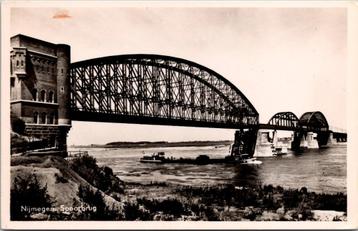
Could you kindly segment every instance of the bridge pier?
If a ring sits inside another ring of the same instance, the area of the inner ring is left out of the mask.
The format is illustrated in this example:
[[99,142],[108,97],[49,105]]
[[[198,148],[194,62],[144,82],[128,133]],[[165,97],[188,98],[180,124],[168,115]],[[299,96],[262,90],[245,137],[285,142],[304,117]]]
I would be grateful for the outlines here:
[[231,155],[234,155],[249,154],[252,158],[253,154],[254,156],[257,137],[258,129],[254,128],[249,128],[251,129],[241,129],[236,131],[235,134],[235,138],[231,153]]
[[319,148],[319,144],[317,138],[317,134],[313,132],[307,132],[306,137],[307,148],[312,149],[317,149]]
[[294,132],[293,139],[291,143],[291,150],[296,151],[300,151],[301,149],[301,145],[302,139],[305,139],[305,135],[304,133],[300,131],[301,132]]
[[[329,132],[320,132],[316,133],[312,132],[308,132],[298,131],[299,132],[294,132],[293,140],[291,144],[291,149],[294,151],[300,151],[303,149],[308,148],[312,149],[317,148],[321,148],[328,144],[329,136],[330,138]],[[313,135],[317,133],[316,137]]]
[[328,131],[322,131],[324,132],[319,132],[317,133],[317,137],[318,145],[320,148],[327,145],[328,143],[329,138],[330,134],[330,132]]

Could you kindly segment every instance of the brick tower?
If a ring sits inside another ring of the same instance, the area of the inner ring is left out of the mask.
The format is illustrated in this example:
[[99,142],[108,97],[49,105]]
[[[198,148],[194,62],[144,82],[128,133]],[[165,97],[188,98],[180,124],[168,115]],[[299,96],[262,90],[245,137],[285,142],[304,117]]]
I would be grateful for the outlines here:
[[68,73],[70,62],[70,46],[62,44],[55,44],[19,34],[10,38],[12,48],[10,57],[11,63],[11,88],[10,92],[11,96],[11,113],[21,119],[25,122],[25,134],[29,136],[36,137],[47,141],[49,147],[55,147],[61,150],[66,150],[66,142],[67,134],[71,126],[71,121],[69,115],[69,106],[70,90]]

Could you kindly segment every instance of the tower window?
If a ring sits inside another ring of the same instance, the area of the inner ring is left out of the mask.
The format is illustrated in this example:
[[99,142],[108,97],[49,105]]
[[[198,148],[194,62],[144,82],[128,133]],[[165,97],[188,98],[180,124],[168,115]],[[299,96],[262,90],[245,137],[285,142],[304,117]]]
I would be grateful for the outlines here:
[[25,61],[21,60],[21,66],[24,66],[24,62]]
[[33,95],[33,100],[36,101],[38,100],[38,93],[37,89],[33,89],[32,93]]
[[46,97],[46,93],[45,90],[42,90],[40,96],[40,101],[45,102]]
[[58,115],[56,111],[54,114],[54,124],[57,124],[58,122]]
[[44,111],[41,115],[41,119],[40,123],[42,124],[46,124],[46,114]]
[[19,60],[16,61],[16,66],[19,66]]
[[53,104],[54,100],[54,92],[52,91],[49,92],[48,102],[52,102]]
[[33,117],[33,121],[36,125],[38,122],[38,116],[39,116],[38,112],[34,112]]
[[54,122],[54,113],[51,113],[49,116],[48,120],[48,124],[53,124]]

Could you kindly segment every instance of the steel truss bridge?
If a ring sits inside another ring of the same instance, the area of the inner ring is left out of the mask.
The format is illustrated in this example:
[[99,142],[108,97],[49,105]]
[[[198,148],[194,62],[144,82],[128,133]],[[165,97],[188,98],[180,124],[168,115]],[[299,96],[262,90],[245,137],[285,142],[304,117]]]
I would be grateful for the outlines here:
[[260,127],[262,129],[288,130],[295,131],[303,131],[308,132],[306,131],[319,132],[325,132],[329,131],[329,125],[325,117],[322,112],[318,111],[312,112],[305,112],[299,119],[293,112],[281,112],[277,113],[269,120],[268,124],[261,124]]
[[184,59],[160,55],[136,54],[134,55],[126,55],[112,56],[71,63],[70,74],[71,97],[70,95],[71,119],[76,120],[131,123],[207,127],[226,128],[246,128],[259,126],[259,115],[254,107],[241,91],[221,75],[206,67]]
[[69,71],[71,92],[70,99],[71,116],[72,120],[111,122],[146,124],[171,125],[222,128],[243,129],[247,128],[260,129],[287,130],[302,132],[311,131],[321,133],[329,132],[329,125],[324,115],[320,112],[306,112],[299,119],[293,112],[279,112],[272,117],[267,124],[259,124],[259,115],[255,108],[240,90],[221,75],[210,69],[194,62],[187,60],[170,56],[147,54],[135,54],[131,55],[124,55],[103,57],[72,63]]

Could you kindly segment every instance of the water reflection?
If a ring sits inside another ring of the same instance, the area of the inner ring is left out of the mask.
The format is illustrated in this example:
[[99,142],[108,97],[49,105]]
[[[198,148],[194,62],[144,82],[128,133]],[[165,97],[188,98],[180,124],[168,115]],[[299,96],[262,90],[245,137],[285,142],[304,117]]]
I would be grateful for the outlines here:
[[233,180],[233,184],[237,186],[246,187],[252,186],[259,185],[261,184],[261,180],[259,175],[258,168],[260,168],[260,166],[248,165],[236,165],[233,167],[235,174]]

